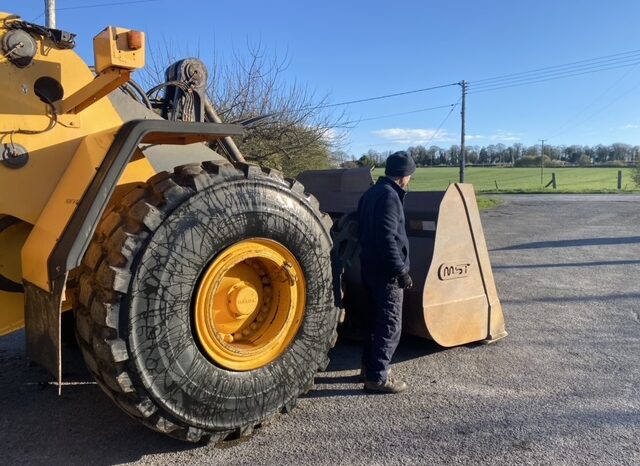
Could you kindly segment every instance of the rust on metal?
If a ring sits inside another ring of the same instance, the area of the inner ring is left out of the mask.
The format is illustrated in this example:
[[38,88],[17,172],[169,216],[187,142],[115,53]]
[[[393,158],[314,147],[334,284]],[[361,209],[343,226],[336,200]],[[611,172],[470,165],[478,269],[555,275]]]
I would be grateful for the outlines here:
[[[410,247],[411,274],[414,284],[413,288],[405,292],[403,319],[403,328],[406,333],[433,340],[441,346],[450,347],[477,341],[494,341],[506,336],[503,313],[496,289],[473,186],[468,184],[452,184],[446,191],[426,192],[410,192],[406,197],[404,207]],[[331,215],[334,220],[335,255],[340,258],[342,305],[346,310],[346,324],[355,328],[366,319],[369,299],[362,283],[358,256],[356,211],[359,198],[373,182],[370,169],[360,169],[305,172],[298,178],[319,201],[321,209]]]

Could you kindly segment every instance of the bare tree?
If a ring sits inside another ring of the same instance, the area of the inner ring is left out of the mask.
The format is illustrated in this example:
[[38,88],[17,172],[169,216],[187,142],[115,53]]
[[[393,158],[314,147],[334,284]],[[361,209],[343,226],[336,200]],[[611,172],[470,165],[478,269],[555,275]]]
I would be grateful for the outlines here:
[[246,121],[264,116],[268,116],[256,122],[238,143],[240,148],[250,160],[278,168],[293,176],[303,169],[326,168],[332,163],[331,152],[338,149],[344,136],[344,113],[335,114],[329,110],[327,96],[317,98],[315,93],[297,83],[287,84],[283,77],[289,60],[266,54],[261,46],[253,47],[248,46],[248,55],[242,57],[235,55],[234,60],[223,64],[217,59],[212,68],[210,94],[224,121]]
[[[247,160],[282,170],[286,175],[293,176],[304,170],[327,168],[335,162],[331,154],[342,147],[348,127],[345,113],[331,106],[326,95],[319,97],[306,86],[285,81],[285,73],[289,64],[289,58],[280,59],[275,54],[267,53],[261,45],[255,46],[248,45],[245,53],[234,52],[224,56],[232,57],[222,61],[219,54],[214,54],[212,62],[207,64],[209,68],[209,79],[208,94],[222,120],[229,123],[236,122],[248,124],[244,136],[235,138],[235,142]],[[149,69],[143,79],[146,86],[164,79],[164,68],[175,60],[171,45],[165,43],[161,51],[151,53]]]

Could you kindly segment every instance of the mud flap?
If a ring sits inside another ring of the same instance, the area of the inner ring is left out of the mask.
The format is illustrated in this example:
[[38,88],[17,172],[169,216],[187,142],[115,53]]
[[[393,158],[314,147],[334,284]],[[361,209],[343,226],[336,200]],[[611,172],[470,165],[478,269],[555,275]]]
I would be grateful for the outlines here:
[[25,316],[26,350],[28,359],[42,366],[55,376],[58,386],[58,393],[61,394],[62,380],[61,329],[61,315],[63,298],[67,274],[52,281],[52,292],[47,292],[32,284],[25,282]]

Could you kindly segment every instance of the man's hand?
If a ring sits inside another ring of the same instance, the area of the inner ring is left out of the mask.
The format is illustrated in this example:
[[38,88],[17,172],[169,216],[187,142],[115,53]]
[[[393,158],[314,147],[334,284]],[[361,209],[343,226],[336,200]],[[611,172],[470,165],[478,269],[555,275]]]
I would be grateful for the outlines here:
[[405,272],[397,276],[397,283],[400,288],[405,289],[411,289],[413,285],[413,283],[411,278],[409,274]]

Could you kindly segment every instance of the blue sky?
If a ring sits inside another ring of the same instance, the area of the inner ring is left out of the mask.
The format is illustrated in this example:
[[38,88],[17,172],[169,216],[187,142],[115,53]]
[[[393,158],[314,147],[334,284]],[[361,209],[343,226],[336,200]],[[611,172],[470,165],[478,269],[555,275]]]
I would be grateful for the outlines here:
[[[277,56],[290,59],[284,78],[302,84],[335,103],[401,92],[467,80],[472,85],[467,100],[467,144],[476,145],[523,143],[531,146],[546,138],[545,144],[606,144],[617,142],[640,144],[640,65],[473,94],[474,81],[621,53],[640,49],[640,4],[637,0],[597,1],[556,0],[516,1],[346,1],[232,1],[158,0],[90,8],[78,8],[90,5],[126,2],[122,0],[58,0],[58,27],[79,34],[77,51],[88,61],[92,62],[92,37],[108,24],[144,30],[148,33],[148,47],[156,48],[168,43],[186,55],[198,53],[205,61],[214,54],[247,53],[246,43],[257,44]],[[460,142],[460,107],[451,112],[450,107],[360,122],[350,131],[344,150],[357,157],[371,148],[380,151],[401,149],[418,144],[447,146]],[[450,86],[442,89],[346,106],[348,120],[360,120],[457,103],[460,96],[460,86]],[[0,1],[0,9],[43,23],[43,0]]]

